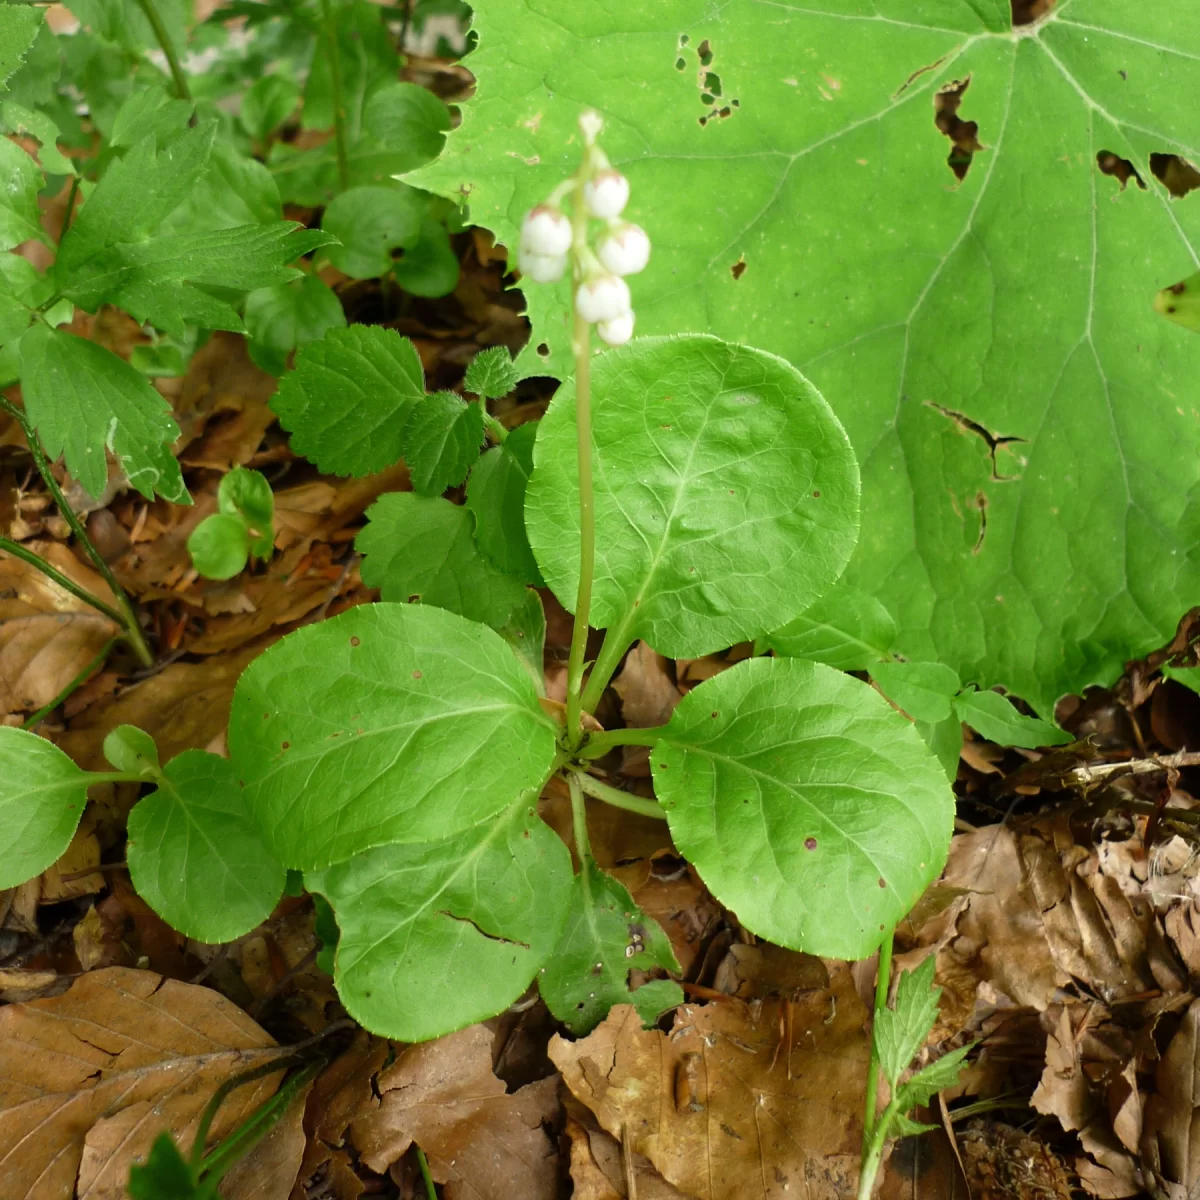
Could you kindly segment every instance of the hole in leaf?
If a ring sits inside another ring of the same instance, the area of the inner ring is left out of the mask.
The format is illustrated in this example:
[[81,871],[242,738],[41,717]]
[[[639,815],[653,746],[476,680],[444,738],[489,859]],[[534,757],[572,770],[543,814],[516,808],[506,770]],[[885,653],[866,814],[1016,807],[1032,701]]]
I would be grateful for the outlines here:
[[1016,480],[1019,476],[1003,475],[999,473],[997,465],[997,451],[1005,446],[1028,441],[1022,437],[1016,436],[994,434],[981,424],[962,413],[931,401],[926,401],[927,405],[958,425],[963,432],[976,435],[984,441],[988,448],[991,467],[991,479],[995,482],[1006,482]]
[[716,116],[722,119],[729,117],[733,110],[728,106],[725,106],[718,110]]
[[973,554],[977,555],[981,552],[987,532],[987,519],[988,500],[986,494],[980,490],[975,497],[975,504],[980,516],[980,524],[976,542],[972,550]]
[[703,85],[707,91],[718,97],[722,95],[720,77],[716,73],[710,72],[706,72],[704,78]]
[[1044,17],[1053,9],[1056,0],[1011,0],[1012,22],[1015,27],[1032,24]]
[[701,94],[701,102],[707,105],[712,105],[715,101],[714,96],[706,92]]
[[708,115],[702,115],[697,119],[701,127],[705,126],[709,118]]
[[731,99],[731,105],[735,108],[740,107],[740,102],[737,98]]
[[543,342],[538,345],[536,349],[537,354],[542,357],[549,357],[551,352],[547,343]]
[[701,42],[697,48],[698,57],[702,66],[706,67],[712,64],[713,56],[710,40],[706,39]]
[[744,254],[730,267],[732,277],[735,281],[740,280],[746,269]]
[[1200,171],[1185,159],[1175,154],[1152,153],[1150,157],[1150,168],[1155,177],[1166,186],[1171,195],[1176,198],[1181,198],[1200,186]]
[[1142,190],[1146,190],[1146,185],[1130,160],[1123,158],[1111,151],[1103,150],[1097,153],[1097,165],[1101,172],[1119,180],[1122,191],[1132,178]]
[[681,72],[686,69],[686,60],[682,57],[678,57],[675,63],[676,70]]
[[959,180],[965,179],[975,153],[985,149],[977,139],[978,125],[973,121],[966,121],[958,116],[958,111],[965,93],[970,84],[970,78],[950,83],[934,96],[935,126],[952,142],[952,148],[947,160],[947,164]]
[[690,41],[690,37],[685,33],[681,33],[679,37],[679,43],[680,47],[688,45]]

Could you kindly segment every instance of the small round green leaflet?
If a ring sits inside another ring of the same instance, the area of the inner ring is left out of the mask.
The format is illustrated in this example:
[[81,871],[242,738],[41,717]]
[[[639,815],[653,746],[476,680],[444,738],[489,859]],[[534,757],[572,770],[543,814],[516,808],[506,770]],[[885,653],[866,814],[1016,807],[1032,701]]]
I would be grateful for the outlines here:
[[284,375],[289,354],[295,347],[321,339],[329,329],[346,327],[346,319],[342,306],[335,293],[315,274],[305,274],[300,279],[251,292],[246,299],[244,317],[248,338],[247,347],[251,358],[259,367],[276,376]]
[[201,750],[188,750],[174,758],[164,768],[157,789],[139,801],[128,817],[128,865],[135,890],[174,928],[196,940],[211,943],[229,942],[249,931],[270,915],[283,890],[286,870],[271,856],[261,833],[249,814],[232,762]]
[[534,807],[523,801],[502,818],[433,844],[382,846],[319,872],[305,872],[305,887],[324,896],[334,909],[340,931],[334,972],[339,995],[351,1015],[376,1034],[410,1042],[429,1040],[497,1014],[519,997],[555,947],[564,924],[572,887],[571,859],[565,844],[538,818]]
[[427,197],[414,189],[396,184],[389,187],[367,186],[352,188],[339,195],[326,207],[322,222],[322,229],[339,239],[340,246],[327,246],[326,252],[334,266],[345,274],[358,279],[378,278],[393,268],[392,251],[414,244],[421,235]]
[[0,857],[0,888],[12,887],[38,875],[52,864],[66,851],[85,808],[90,777],[66,755],[43,737],[11,727],[0,727],[0,844],[5,848]]
[[252,662],[237,683],[229,726],[230,753],[250,807],[276,857],[286,866],[312,871],[387,842],[418,843],[449,837],[507,809],[526,791],[542,787],[554,756],[556,729],[540,708],[531,679],[502,639],[488,628],[439,608],[383,603],[357,607],[324,622],[296,630]]
[[[816,390],[789,364],[770,354],[700,334],[638,340],[597,357],[593,369],[593,440],[597,549],[591,623],[623,648],[639,637],[669,657],[702,655],[777,628],[813,603],[839,576],[854,547],[858,524],[859,473],[844,430]],[[569,611],[574,608],[579,568],[579,529],[574,390],[568,383],[559,390],[540,426],[526,502],[526,526],[531,546],[548,584]]]
[[136,726],[125,724],[117,727],[107,734],[103,743],[103,754],[115,770],[145,777],[152,778],[159,765],[158,749],[151,735]]
[[244,569],[249,555],[250,541],[247,525],[239,515],[216,512],[199,523],[188,537],[187,547],[195,567],[204,577],[215,580],[228,580]]
[[787,947],[829,957],[856,959],[868,956],[938,874],[947,856],[955,804],[943,769],[913,727],[867,684],[826,666],[796,659],[751,659],[717,675],[688,694],[678,706],[651,755],[656,794],[665,809],[676,847],[693,863],[712,892],[751,931]]

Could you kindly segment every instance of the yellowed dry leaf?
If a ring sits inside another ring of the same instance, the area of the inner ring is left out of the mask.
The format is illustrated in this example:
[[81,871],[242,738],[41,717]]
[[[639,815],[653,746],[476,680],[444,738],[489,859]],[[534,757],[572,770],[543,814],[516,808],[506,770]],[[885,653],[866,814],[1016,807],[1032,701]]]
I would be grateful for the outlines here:
[[684,1194],[661,1178],[643,1155],[633,1153],[631,1163],[627,1164],[620,1143],[599,1127],[594,1114],[568,1094],[565,1103],[567,1115],[566,1133],[570,1143],[569,1167],[573,1185],[572,1200],[628,1200],[627,1174],[631,1171],[634,1178],[635,1200],[689,1200]]
[[434,1180],[444,1184],[445,1200],[554,1200],[557,1196],[557,1147],[542,1126],[553,1121],[559,1109],[556,1078],[543,1079],[510,1093],[492,1071],[493,1031],[477,1025],[428,1043],[405,1047],[392,1065],[379,1075],[377,1085],[381,1098],[378,1110],[351,1123],[352,1137],[363,1161],[373,1170],[383,1172],[415,1142],[426,1152]]
[[601,1126],[616,1139],[626,1130],[636,1151],[646,1156],[667,1182],[698,1200],[740,1200],[750,1194],[772,1200],[802,1196],[816,1200],[844,1200],[855,1195],[868,1041],[863,1027],[866,1014],[845,963],[833,966],[830,989],[804,994],[792,1007],[791,1047],[783,1043],[782,1004],[684,1006],[676,1011],[673,1031],[645,1030],[632,1006],[619,1006],[588,1038],[573,1043],[556,1036],[549,1051],[571,1092],[595,1113]]
[[1072,1018],[1085,1019],[1084,1006],[1061,1006],[1047,1038],[1046,1063],[1040,1082],[1031,1099],[1032,1106],[1039,1112],[1057,1117],[1065,1130],[1074,1131],[1084,1128],[1095,1116],[1095,1102],[1084,1069],[1081,1053],[1081,1035],[1076,1032]]
[[[62,996],[0,1008],[0,1195],[6,1200],[58,1200],[74,1194],[80,1200],[124,1200],[129,1166],[147,1153],[157,1133],[166,1128],[183,1144],[189,1144],[201,1111],[217,1087],[234,1073],[266,1063],[278,1053],[271,1038],[243,1012],[213,990],[171,981],[151,972],[111,968],[85,974]],[[276,1090],[282,1071],[237,1089],[219,1111],[209,1143],[219,1140]]]
[[[0,553],[0,709],[1,713],[31,712],[51,702],[97,655],[118,630],[114,622],[25,562]],[[83,566],[62,542],[34,541],[25,544],[62,573],[106,603],[113,604],[112,593],[99,573]]]
[[66,851],[41,877],[40,903],[45,904],[99,892],[106,886],[102,873],[88,870],[101,863],[101,852],[96,830],[95,810],[88,808],[85,813]]

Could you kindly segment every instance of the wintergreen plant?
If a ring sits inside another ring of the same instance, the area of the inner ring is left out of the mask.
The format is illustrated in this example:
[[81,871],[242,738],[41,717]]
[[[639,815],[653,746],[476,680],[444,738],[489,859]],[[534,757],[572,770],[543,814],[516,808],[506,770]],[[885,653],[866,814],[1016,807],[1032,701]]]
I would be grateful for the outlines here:
[[218,512],[207,517],[192,531],[187,543],[194,565],[201,575],[218,580],[228,579],[241,572],[249,559],[266,560],[273,550],[274,504],[270,484],[260,472],[239,467],[227,473],[222,479],[218,489]]

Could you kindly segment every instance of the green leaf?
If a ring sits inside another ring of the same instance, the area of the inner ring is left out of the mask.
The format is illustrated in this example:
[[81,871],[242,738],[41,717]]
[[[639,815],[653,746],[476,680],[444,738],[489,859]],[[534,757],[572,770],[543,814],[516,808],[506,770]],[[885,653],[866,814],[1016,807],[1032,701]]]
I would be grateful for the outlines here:
[[249,811],[232,764],[227,759],[199,750],[188,750],[171,760],[162,771],[157,789],[138,802],[129,815],[127,859],[134,888],[173,928],[201,942],[224,943],[241,936],[268,918],[283,891],[285,870],[272,856]]
[[130,1165],[127,1189],[132,1200],[203,1200],[203,1195],[190,1166],[183,1156],[170,1133],[163,1130],[155,1139],[144,1164],[136,1161]]
[[[904,657],[943,662],[984,687],[1003,684],[1048,717],[1060,695],[1115,681],[1127,661],[1166,643],[1200,591],[1200,428],[1185,397],[1195,393],[1196,345],[1152,310],[1156,291],[1196,266],[1200,213],[1197,195],[1174,200],[1151,170],[1151,155],[1176,154],[1200,163],[1200,106],[1188,102],[1200,49],[1200,7],[1161,0],[1134,6],[1109,0],[1061,0],[1045,20],[1014,30],[1004,1],[851,0],[780,7],[751,1],[610,6],[494,0],[473,7],[478,46],[468,59],[478,87],[440,159],[405,180],[451,199],[469,195],[472,222],[515,247],[522,215],[578,166],[578,113],[596,107],[608,119],[600,143],[633,185],[627,216],[645,227],[656,248],[647,269],[630,282],[641,334],[700,330],[760,346],[796,364],[834,405],[862,462],[864,528],[845,583],[876,596],[897,620]],[[534,324],[525,354],[539,374],[570,375],[569,283],[523,288]],[[980,148],[960,183],[947,161],[953,145],[934,122],[938,92],[968,79],[956,119],[977,124]],[[1145,185],[1103,173],[1125,158]],[[1036,180],[1038,219],[1029,219],[1031,180]],[[1183,464],[1164,488],[1162,463]],[[722,93],[705,104],[711,74]]]
[[[590,622],[623,647],[640,637],[661,653],[674,657],[703,655],[775,629],[812,604],[839,575],[854,545],[858,519],[858,472],[844,432],[818,393],[788,364],[766,353],[699,335],[667,339],[640,339],[597,357],[593,369],[593,458],[597,555]],[[526,530],[546,582],[569,612],[574,609],[579,569],[578,501],[574,388],[564,384],[540,424],[526,503]]]
[[227,580],[239,574],[246,566],[250,551],[250,538],[246,523],[240,516],[217,513],[208,516],[193,529],[187,540],[187,548],[197,571],[206,578],[214,580]]
[[487,558],[499,569],[525,582],[541,586],[543,582],[529,543],[525,525],[525,500],[528,481],[533,469],[533,453],[538,425],[532,422],[513,429],[502,444],[487,451],[474,466],[467,486],[467,506],[476,519],[476,541]]
[[443,498],[423,497],[409,493],[384,494],[367,512],[367,523],[356,539],[356,549],[365,556],[361,566],[362,579],[367,586],[380,588],[384,601],[417,602],[442,608],[498,629],[511,622],[516,610],[525,605],[528,591],[518,580],[496,569],[480,555],[473,534],[471,512]]
[[41,227],[37,195],[43,184],[43,175],[33,158],[9,139],[0,139],[0,175],[4,180],[4,187],[0,189],[0,250],[8,250],[32,238],[50,245],[50,240]]
[[[15,254],[0,254],[0,345],[15,342],[35,320],[33,309],[42,300],[49,296],[44,290],[46,281],[26,258]],[[47,320],[51,320],[51,314],[47,314]]]
[[42,24],[44,13],[35,7],[9,3],[0,7],[0,92],[7,91],[7,82],[17,69],[32,46]]
[[288,356],[293,349],[321,339],[329,330],[346,327],[345,314],[336,294],[314,273],[305,273],[298,280],[253,291],[247,296],[244,313],[250,358],[261,368],[278,377],[284,373]]
[[230,752],[251,807],[275,855],[287,866],[312,871],[387,842],[417,843],[451,836],[505,810],[528,790],[542,787],[554,754],[556,728],[540,709],[533,686],[507,646],[492,630],[443,610],[423,605],[380,604],[356,607],[322,623],[301,628],[267,650],[242,674],[235,692],[229,730]]
[[899,1106],[905,1110],[925,1105],[939,1092],[957,1083],[962,1067],[962,1061],[974,1044],[969,1044],[944,1055],[916,1073],[898,1089]]
[[164,146],[187,129],[195,106],[191,102],[170,97],[164,86],[136,89],[118,110],[114,118],[109,138],[111,145],[118,148],[132,146],[153,134],[157,146]]
[[986,739],[1000,745],[1032,748],[1069,743],[1074,740],[1072,735],[1050,722],[1022,715],[1008,699],[992,691],[969,690],[956,697],[954,704],[958,717]]
[[675,846],[694,864],[712,893],[751,931],[786,947],[850,960],[868,956],[938,874],[947,856],[955,803],[943,771],[913,727],[867,684],[825,666],[798,659],[748,659],[701,684],[680,701],[650,757],[656,793],[666,812]]
[[936,1131],[940,1126],[913,1120],[902,1113],[895,1113],[890,1120],[891,1135],[898,1138],[916,1136],[926,1133]]
[[937,757],[952,784],[956,779],[964,740],[961,721],[956,713],[942,721],[932,724],[918,720],[914,724],[922,738]]
[[420,235],[427,198],[414,189],[396,184],[391,186],[366,186],[352,188],[338,195],[326,209],[322,219],[322,229],[337,239],[340,245],[330,247],[326,253],[334,266],[348,276],[359,279],[377,278],[387,274],[393,266],[393,251],[414,244]]
[[333,910],[328,901],[320,893],[313,895],[314,917],[314,933],[321,944],[315,960],[318,967],[330,976],[334,975],[336,950],[340,937],[340,933]]
[[402,257],[392,265],[393,274],[399,286],[411,295],[435,298],[449,294],[457,285],[459,277],[459,261],[450,243],[447,229],[441,221],[427,218],[422,222],[417,240],[407,247]]
[[259,78],[246,92],[241,102],[240,118],[250,136],[262,142],[292,114],[299,100],[300,92],[298,84],[287,75],[271,74]]
[[8,726],[0,726],[0,843],[7,847],[0,857],[0,888],[10,888],[42,873],[67,850],[86,805],[90,776],[54,745],[34,734]]
[[[333,7],[342,99],[351,137],[355,140],[361,127],[363,110],[369,97],[379,88],[395,80],[401,63],[384,22],[384,10],[366,0],[349,0]],[[330,129],[334,123],[333,96],[330,60],[322,38],[319,50],[313,55],[304,93],[302,124],[304,129]]]
[[439,496],[450,486],[461,484],[477,460],[484,438],[482,409],[478,403],[467,403],[453,392],[443,391],[429,395],[411,409],[404,429],[405,455],[414,491],[425,496]]
[[1157,312],[1165,316],[1170,320],[1194,332],[1200,332],[1200,271],[1181,281],[1161,290],[1156,297],[1154,306]]
[[151,779],[159,768],[159,756],[157,747],[152,736],[136,726],[125,724],[114,728],[105,738],[103,744],[103,755],[116,771],[135,773]]
[[881,1068],[890,1087],[894,1090],[902,1073],[906,1070],[923,1047],[938,1015],[938,1005],[941,989],[933,984],[936,955],[930,953],[914,971],[902,971],[897,988],[895,1008],[889,1007],[877,1012],[873,1034]]
[[171,452],[171,444],[180,434],[165,400],[134,368],[96,343],[37,324],[21,339],[22,387],[27,414],[35,426],[51,459],[64,454],[67,469],[91,497],[100,497],[107,482],[106,446],[116,455],[131,485],[149,499],[157,494],[174,503],[191,503],[177,462]]
[[[220,139],[214,144],[206,172],[184,202],[168,219],[163,231],[179,236],[256,224],[265,225],[280,221],[283,215],[278,186],[268,169],[258,161],[240,154],[232,144]],[[327,239],[316,240],[310,232],[304,235],[315,247]]]
[[43,170],[52,174],[72,175],[76,174],[74,163],[62,154],[57,145],[60,132],[57,125],[47,114],[29,109],[8,99],[0,105],[0,113],[7,128],[14,133],[26,132],[37,138],[41,144],[39,159]]
[[495,626],[499,634],[510,646],[529,675],[539,697],[545,697],[545,681],[544,658],[546,627],[545,613],[541,598],[536,591],[527,588],[523,597],[505,622]]
[[935,724],[946,720],[951,716],[953,699],[962,686],[957,674],[950,668],[942,664],[929,662],[914,663],[898,662],[872,664],[869,669],[872,677],[886,695],[910,716],[919,721]]
[[807,658],[847,671],[868,669],[891,652],[897,633],[895,620],[876,598],[867,593],[838,584],[807,610],[783,627],[762,639],[762,648],[771,650],[780,656]]
[[483,350],[476,354],[467,369],[464,381],[464,390],[486,398],[497,399],[506,396],[514,389],[521,376],[505,346],[495,346]]
[[235,467],[222,478],[218,491],[218,507],[222,514],[238,515],[243,519],[252,535],[249,544],[249,552],[255,557],[262,559],[268,558],[273,550],[274,498],[269,482],[260,472],[242,467]]
[[292,449],[328,473],[362,477],[396,463],[403,455],[403,432],[410,412],[425,397],[423,368],[413,344],[390,329],[358,325],[329,331],[322,340],[301,348],[293,370],[285,375],[271,404],[281,423],[292,435]]
[[[652,1024],[666,1009],[684,1002],[683,991],[672,981],[666,989],[648,984],[630,988],[630,970],[649,971],[658,966],[678,973],[680,969],[670,942],[659,924],[640,910],[626,888],[616,879],[599,868],[590,857],[585,857],[574,883],[562,937],[538,978],[539,990],[551,1013],[578,1037],[589,1033],[616,1004],[633,1004],[646,1025]],[[654,988],[648,995],[642,995],[647,987]]]
[[340,932],[334,974],[341,1000],[353,1017],[376,1034],[410,1042],[432,1039],[497,1014],[517,999],[555,948],[571,895],[571,861],[565,845],[537,816],[536,807],[526,799],[496,820],[435,843],[382,846],[320,872],[305,872],[306,887],[325,896],[335,911]]

